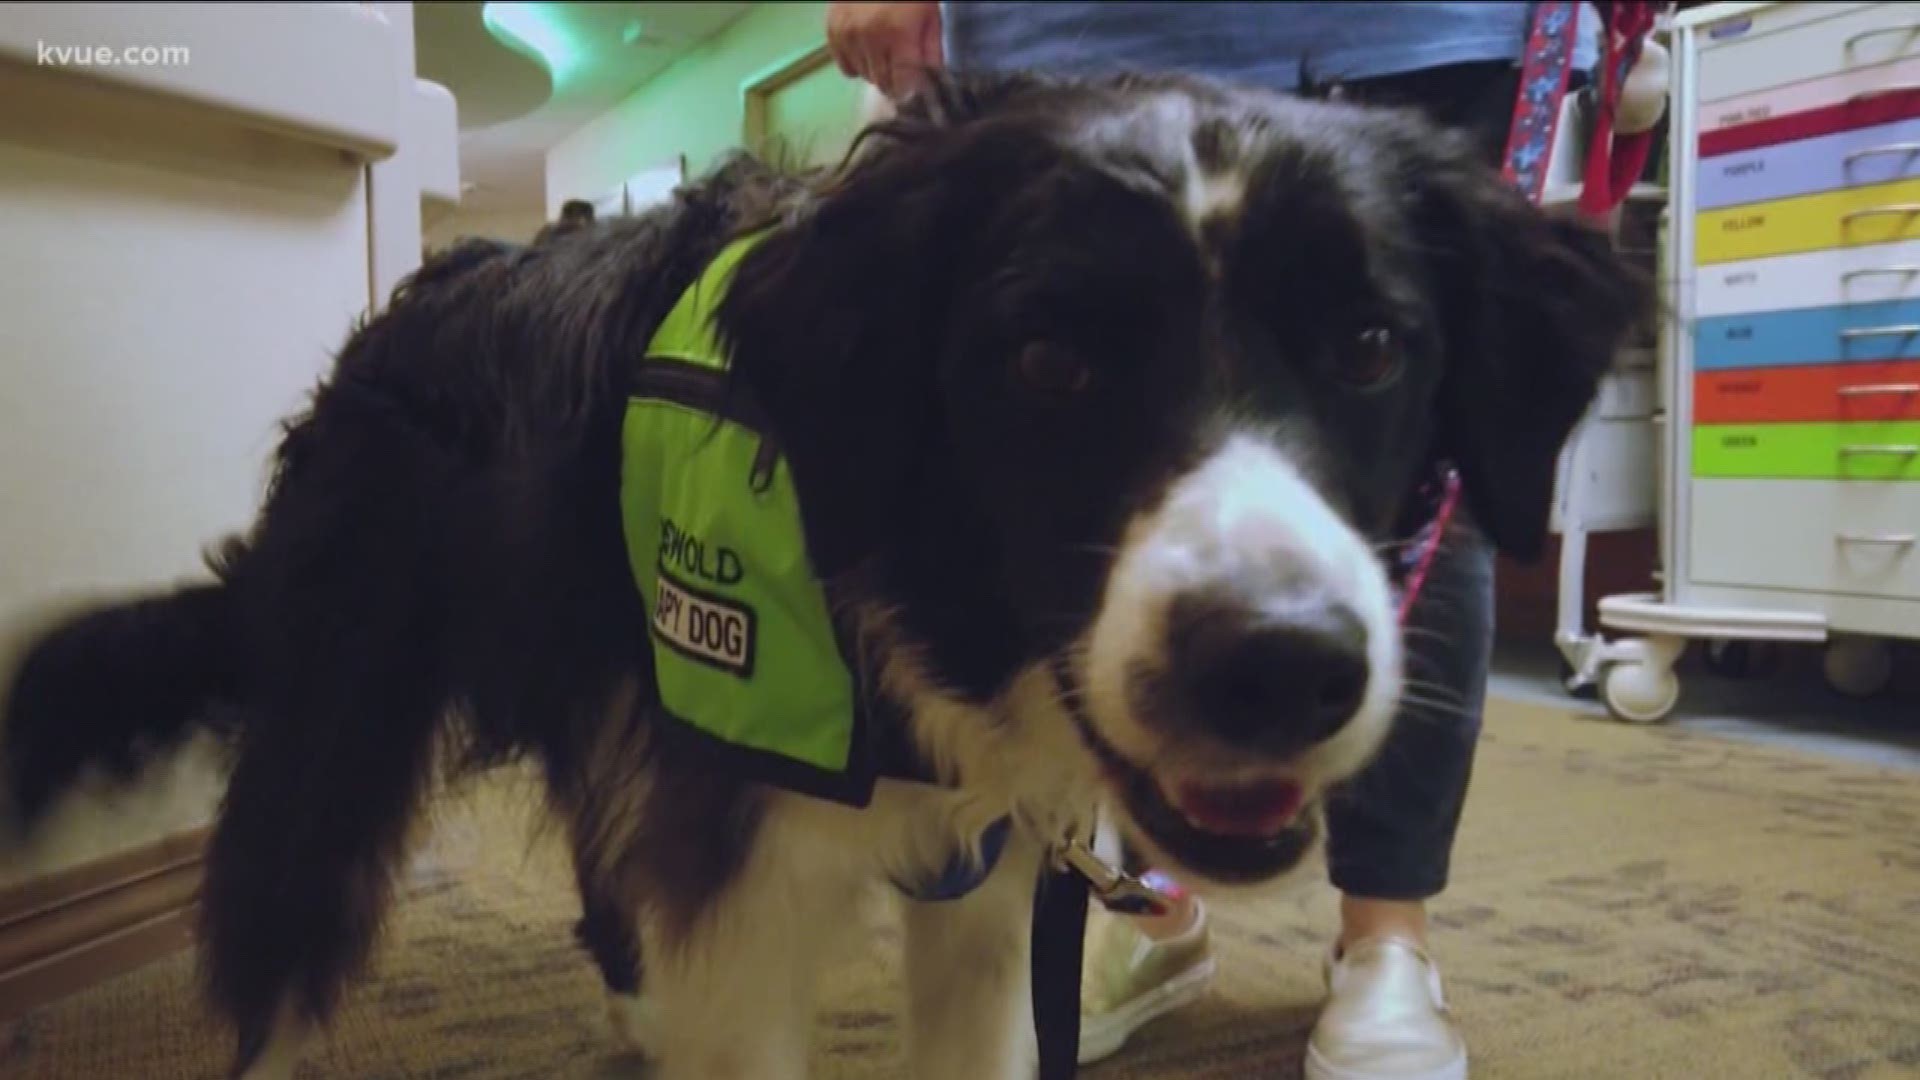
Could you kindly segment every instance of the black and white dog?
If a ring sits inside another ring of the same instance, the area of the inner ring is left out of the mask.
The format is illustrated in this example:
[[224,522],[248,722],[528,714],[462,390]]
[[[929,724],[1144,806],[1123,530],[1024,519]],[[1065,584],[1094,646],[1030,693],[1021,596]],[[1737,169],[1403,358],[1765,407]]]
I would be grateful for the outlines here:
[[[1408,493],[1440,458],[1458,465],[1473,515],[1503,550],[1530,558],[1542,545],[1556,455],[1650,294],[1599,235],[1539,213],[1457,140],[1411,117],[1160,77],[945,81],[869,132],[846,169],[815,185],[737,158],[679,193],[671,207],[528,249],[472,243],[429,263],[353,336],[307,413],[288,425],[257,527],[220,550],[212,582],[72,617],[34,639],[7,697],[5,758],[16,817],[30,823],[93,770],[126,776],[198,730],[220,732],[234,754],[203,893],[206,989],[238,1029],[238,1073],[283,1077],[373,947],[417,810],[439,774],[520,758],[536,761],[571,842],[584,911],[579,933],[606,976],[617,1025],[652,1051],[667,1078],[804,1076],[814,975],[867,891],[937,869],[1001,817],[1017,822],[992,875],[962,902],[905,904],[911,1069],[915,1077],[1015,1077],[1032,1068],[1028,917],[1045,849],[1102,811],[1156,864],[1203,888],[1272,882],[1314,849],[1321,796],[1370,760],[1401,696],[1401,645],[1384,553]],[[807,546],[895,736],[939,783],[883,783],[865,810],[759,787],[657,738],[645,611],[629,574],[617,501],[623,374],[674,301],[730,237],[764,225],[774,230],[742,263],[719,316],[736,374],[770,416],[804,507]]]

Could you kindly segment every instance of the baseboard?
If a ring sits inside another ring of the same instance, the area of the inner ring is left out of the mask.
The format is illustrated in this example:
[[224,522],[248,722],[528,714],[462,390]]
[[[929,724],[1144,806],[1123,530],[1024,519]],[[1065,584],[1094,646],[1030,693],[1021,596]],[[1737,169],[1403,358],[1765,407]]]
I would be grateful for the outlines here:
[[202,828],[175,834],[156,843],[0,890],[0,1019],[11,1018],[191,946],[193,918],[199,894],[208,829]]

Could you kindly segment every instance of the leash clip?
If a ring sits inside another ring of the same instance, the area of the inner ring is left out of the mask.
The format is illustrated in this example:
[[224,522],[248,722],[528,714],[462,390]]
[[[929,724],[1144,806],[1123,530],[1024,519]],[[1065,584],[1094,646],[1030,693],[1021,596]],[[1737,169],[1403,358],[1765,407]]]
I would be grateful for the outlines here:
[[1164,915],[1172,910],[1173,904],[1168,896],[1145,881],[1105,862],[1080,839],[1071,839],[1056,847],[1053,860],[1056,871],[1074,871],[1087,881],[1091,893],[1108,911],[1129,915]]

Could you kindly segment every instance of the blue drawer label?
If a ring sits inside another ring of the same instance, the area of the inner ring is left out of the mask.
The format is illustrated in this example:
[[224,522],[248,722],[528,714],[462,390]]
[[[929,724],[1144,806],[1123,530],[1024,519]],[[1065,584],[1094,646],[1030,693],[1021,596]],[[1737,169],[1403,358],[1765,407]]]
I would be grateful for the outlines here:
[[1920,336],[1907,329],[1920,324],[1920,299],[1711,317],[1697,321],[1694,328],[1695,370],[1894,360],[1920,357]]

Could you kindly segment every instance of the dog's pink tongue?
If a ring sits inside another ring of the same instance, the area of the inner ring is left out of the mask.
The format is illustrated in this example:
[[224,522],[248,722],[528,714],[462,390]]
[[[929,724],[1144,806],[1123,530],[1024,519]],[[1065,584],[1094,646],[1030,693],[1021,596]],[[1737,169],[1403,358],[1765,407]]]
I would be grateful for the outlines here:
[[1173,802],[1190,824],[1204,831],[1221,835],[1267,837],[1275,836],[1288,826],[1301,808],[1304,795],[1299,784],[1289,781],[1275,780],[1233,785],[1182,784]]

